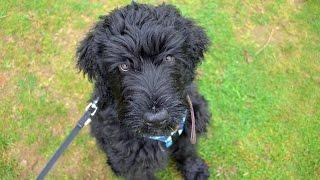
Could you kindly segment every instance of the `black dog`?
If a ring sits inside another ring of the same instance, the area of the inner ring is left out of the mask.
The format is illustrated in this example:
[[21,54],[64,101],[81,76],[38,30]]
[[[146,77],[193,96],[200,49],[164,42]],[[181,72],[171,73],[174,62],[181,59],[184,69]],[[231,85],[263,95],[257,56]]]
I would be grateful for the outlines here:
[[[205,100],[198,92],[193,82],[195,75],[195,68],[202,59],[209,42],[204,31],[192,21],[181,16],[178,10],[173,6],[164,4],[156,7],[148,5],[132,3],[131,5],[112,11],[109,15],[103,17],[87,35],[80,45],[77,52],[78,61],[77,65],[95,84],[95,90],[92,98],[100,97],[98,106],[99,110],[91,125],[91,131],[102,149],[107,155],[109,164],[116,175],[124,176],[128,179],[154,179],[154,172],[166,165],[170,156],[176,160],[178,169],[182,172],[186,179],[207,179],[209,175],[208,168],[204,161],[197,155],[195,145],[190,142],[190,136],[195,135],[192,133],[191,112],[195,115],[195,132],[200,133],[205,132],[210,117]],[[189,96],[193,104],[189,106]]]

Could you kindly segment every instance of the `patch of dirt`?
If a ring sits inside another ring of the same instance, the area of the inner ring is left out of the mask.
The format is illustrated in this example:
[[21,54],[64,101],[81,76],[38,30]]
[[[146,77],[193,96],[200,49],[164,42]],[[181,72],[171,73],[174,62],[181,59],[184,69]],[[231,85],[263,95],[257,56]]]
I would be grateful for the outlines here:
[[287,20],[278,20],[272,24],[266,25],[254,25],[249,22],[247,22],[244,26],[236,28],[236,37],[238,41],[246,42],[250,42],[250,41],[254,43],[256,47],[254,51],[250,53],[245,49],[243,52],[243,57],[245,61],[249,64],[255,60],[255,56],[259,54],[265,50],[269,45],[275,46],[280,48],[288,46],[288,43],[295,44],[299,41],[299,37],[293,29],[294,22],[291,22]]
[[[86,24],[86,27],[81,29],[73,27],[74,26],[72,23],[68,23],[68,25],[62,28],[56,33],[53,35],[54,39],[59,45],[61,48],[62,46],[64,50],[68,51],[72,51],[81,40],[85,37],[85,33],[89,32],[90,28],[91,27],[95,24],[97,20],[95,20],[91,17],[86,16],[82,15],[81,18]],[[72,52],[75,53],[75,52],[76,51]]]
[[[86,164],[82,163],[81,171],[86,173],[83,174],[84,179],[112,179],[113,174],[111,169],[110,166],[106,165],[106,158],[104,152],[103,154],[101,150],[99,150],[94,140],[92,140],[87,143],[88,145],[88,147],[87,148],[91,150],[87,153],[83,153],[85,154],[84,157],[85,158],[90,161],[90,164]],[[93,167],[95,168],[90,168]]]
[[54,127],[51,127],[51,131],[53,136],[58,137],[64,135],[66,128],[65,126],[60,123],[56,123],[58,124],[54,125]]
[[269,41],[267,40],[271,41],[269,43],[277,44],[281,43],[285,41],[286,35],[281,29],[279,26],[273,27],[275,26],[268,25],[266,26],[257,26],[251,30],[251,36],[252,38],[257,44],[262,45],[263,45]]
[[228,167],[219,166],[216,171],[216,177],[222,177],[228,180],[231,179],[232,176],[236,175],[237,171],[237,167],[236,166]]
[[[64,156],[62,156],[59,163],[59,167],[56,168],[56,172],[59,172],[57,173],[53,173],[59,175],[66,174],[68,175],[79,174],[81,167],[81,165],[80,167],[84,155],[83,152],[80,151],[70,147],[75,147],[71,145],[68,150],[69,151],[65,152]],[[67,172],[69,173],[66,173]]]
[[320,85],[320,76],[315,76],[317,77],[313,77],[313,80]]
[[298,4],[302,4],[306,2],[308,0],[293,0],[293,3]]
[[295,7],[299,8],[303,7],[301,6],[308,0],[292,0],[292,4],[293,3]]
[[316,167],[315,173],[317,177],[320,177],[320,167],[318,167],[317,169]]
[[7,81],[7,79],[5,75],[6,74],[0,74],[0,88],[2,89],[5,85]]
[[[99,154],[98,150],[94,141],[92,140],[87,142],[86,141],[86,145],[79,147],[74,143],[72,143],[64,154],[60,157],[55,166],[48,175],[48,177],[53,177],[53,179],[60,179],[66,176],[72,179],[77,179],[83,176],[88,177],[94,177],[99,178],[104,177],[105,180],[110,171],[106,168],[105,159],[100,156],[103,154]],[[47,159],[40,155],[39,150],[40,146],[46,145],[46,143],[37,142],[31,145],[24,144],[22,139],[21,141],[14,144],[12,146],[8,151],[8,156],[13,158],[17,160],[18,164],[19,174],[19,179],[24,179],[32,175],[36,175],[40,172],[51,156],[50,154]],[[87,167],[84,161],[85,158],[89,159],[93,166]],[[87,151],[88,148],[91,151]],[[88,135],[88,132],[85,133]]]
[[23,179],[29,176],[30,176],[30,172],[34,172],[36,174],[41,171],[43,165],[46,161],[43,157],[39,156],[38,149],[38,144],[36,143],[31,146],[23,144],[24,143],[17,143],[13,145],[8,154],[12,157],[15,157],[17,160],[21,169],[19,176],[19,177]]
[[[0,73],[0,91],[1,95],[0,98],[0,102],[6,101],[13,102],[17,97],[17,86],[14,81],[13,79],[14,79],[16,73],[11,71],[5,71],[7,72]],[[15,113],[6,114],[9,116],[11,116],[17,113],[14,111]],[[13,108],[16,105],[12,105]]]
[[[71,144],[68,149],[60,159],[56,167],[51,174],[53,179],[60,179],[66,176],[71,179],[108,179],[112,176],[110,168],[106,165],[105,160],[106,162],[105,156],[98,148],[93,138],[90,140],[85,142],[85,144],[79,146],[75,143]],[[88,137],[88,127],[82,134]]]
[[12,37],[14,36],[2,35],[1,34],[2,39],[6,44],[13,43],[15,42],[14,38]]

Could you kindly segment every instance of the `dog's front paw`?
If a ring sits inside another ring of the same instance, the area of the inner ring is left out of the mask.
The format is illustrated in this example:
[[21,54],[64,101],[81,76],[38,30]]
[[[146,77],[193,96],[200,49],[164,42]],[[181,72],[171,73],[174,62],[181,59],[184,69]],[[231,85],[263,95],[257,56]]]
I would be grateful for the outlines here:
[[202,159],[198,158],[192,159],[194,158],[191,158],[186,160],[183,168],[184,170],[184,175],[186,180],[206,180],[208,179],[210,175],[208,170],[208,166],[206,164]]

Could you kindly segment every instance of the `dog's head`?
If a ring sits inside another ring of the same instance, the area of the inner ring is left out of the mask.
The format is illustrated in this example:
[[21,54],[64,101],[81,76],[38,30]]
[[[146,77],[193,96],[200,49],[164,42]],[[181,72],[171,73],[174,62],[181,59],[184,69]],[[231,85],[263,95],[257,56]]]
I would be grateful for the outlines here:
[[[116,104],[119,118],[122,124],[129,128],[134,132],[143,135],[166,135],[175,130],[179,122],[185,114],[187,108],[186,99],[186,87],[191,84],[194,77],[195,67],[201,60],[208,44],[208,40],[203,30],[188,19],[182,17],[177,9],[170,5],[153,6],[134,3],[123,8],[112,11],[109,15],[101,17],[101,19],[81,43],[77,51],[78,61],[78,67],[92,80],[105,87],[100,89],[105,89]],[[107,92],[99,92],[102,94]]]

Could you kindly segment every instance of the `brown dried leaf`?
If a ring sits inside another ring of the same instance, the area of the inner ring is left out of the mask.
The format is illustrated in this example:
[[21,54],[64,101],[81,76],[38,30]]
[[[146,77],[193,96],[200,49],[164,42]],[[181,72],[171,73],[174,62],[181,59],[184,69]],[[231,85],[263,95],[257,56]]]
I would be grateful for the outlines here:
[[252,63],[253,62],[253,58],[252,57],[247,50],[244,50],[243,53],[245,59],[248,64]]
[[0,87],[4,87],[4,85],[5,85],[7,80],[5,76],[5,75],[0,74]]

